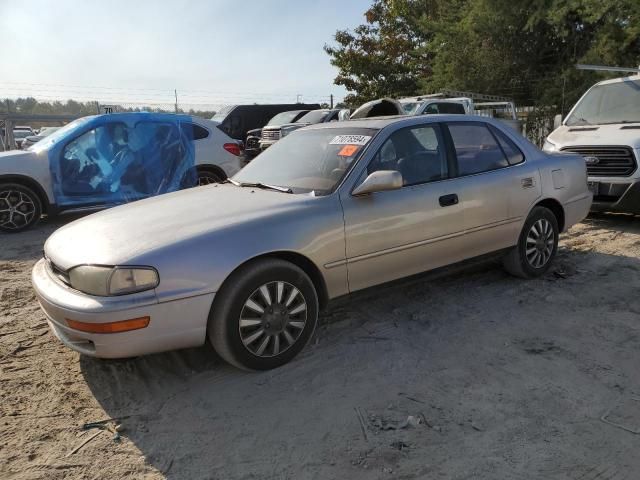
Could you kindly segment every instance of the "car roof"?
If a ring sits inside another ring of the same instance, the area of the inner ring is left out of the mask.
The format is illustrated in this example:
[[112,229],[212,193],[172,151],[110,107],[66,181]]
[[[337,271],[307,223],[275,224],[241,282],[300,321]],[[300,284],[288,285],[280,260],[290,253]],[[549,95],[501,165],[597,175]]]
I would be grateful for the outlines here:
[[407,115],[399,115],[348,120],[339,122],[335,122],[316,124],[306,127],[304,129],[341,128],[349,127],[360,128],[382,129],[391,125],[403,125],[410,126],[418,124],[457,121],[481,121],[489,123],[493,125],[499,125],[499,122],[490,117],[474,115],[450,114],[432,114],[428,115],[417,115],[413,116]]
[[630,81],[636,82],[640,81],[640,72],[639,74],[627,76],[628,77],[622,77],[606,80],[599,82],[595,85],[603,85],[619,83]]

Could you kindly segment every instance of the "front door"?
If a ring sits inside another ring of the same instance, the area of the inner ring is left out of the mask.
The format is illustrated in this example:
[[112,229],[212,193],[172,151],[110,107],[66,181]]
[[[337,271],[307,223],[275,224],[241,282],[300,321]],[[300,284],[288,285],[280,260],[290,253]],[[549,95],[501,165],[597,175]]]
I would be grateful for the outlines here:
[[377,170],[397,170],[403,175],[404,186],[396,190],[378,192],[364,196],[354,196],[348,191],[342,192],[341,197],[344,212],[349,289],[353,291],[441,266],[458,260],[463,242],[464,220],[463,208],[455,195],[455,179],[449,179],[450,174],[449,161],[440,126],[431,123],[419,126],[404,128],[395,132],[386,140],[363,173],[363,178]]

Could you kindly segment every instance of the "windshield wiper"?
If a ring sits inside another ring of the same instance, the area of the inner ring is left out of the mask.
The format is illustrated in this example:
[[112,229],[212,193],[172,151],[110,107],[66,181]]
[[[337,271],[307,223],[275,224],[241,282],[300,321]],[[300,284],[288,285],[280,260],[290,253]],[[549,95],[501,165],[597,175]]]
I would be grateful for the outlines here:
[[293,193],[291,188],[261,183],[262,182],[239,182],[228,178],[228,182],[229,182],[236,186],[243,187],[257,188],[264,189],[268,189],[277,191],[285,193]]

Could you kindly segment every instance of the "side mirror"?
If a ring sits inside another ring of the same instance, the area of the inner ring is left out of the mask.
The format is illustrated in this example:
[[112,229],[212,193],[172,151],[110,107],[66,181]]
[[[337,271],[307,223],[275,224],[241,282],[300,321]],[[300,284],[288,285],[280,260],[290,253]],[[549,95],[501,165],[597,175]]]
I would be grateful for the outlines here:
[[357,187],[353,191],[354,196],[364,195],[376,192],[400,189],[403,185],[403,178],[400,172],[393,170],[381,170],[372,173]]
[[558,128],[562,125],[562,116],[561,114],[557,114],[554,118],[553,128],[554,130]]

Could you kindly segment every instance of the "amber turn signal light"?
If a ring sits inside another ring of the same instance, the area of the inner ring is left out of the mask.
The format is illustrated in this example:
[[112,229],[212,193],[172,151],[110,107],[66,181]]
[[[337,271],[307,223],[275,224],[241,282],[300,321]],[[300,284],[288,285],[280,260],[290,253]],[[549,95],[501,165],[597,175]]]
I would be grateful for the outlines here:
[[104,323],[88,323],[69,319],[65,319],[70,328],[81,331],[91,333],[118,333],[140,329],[147,327],[150,321],[150,317],[147,316],[128,320]]

